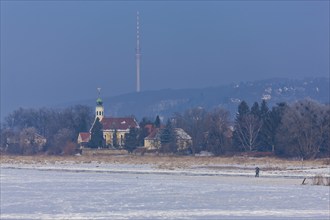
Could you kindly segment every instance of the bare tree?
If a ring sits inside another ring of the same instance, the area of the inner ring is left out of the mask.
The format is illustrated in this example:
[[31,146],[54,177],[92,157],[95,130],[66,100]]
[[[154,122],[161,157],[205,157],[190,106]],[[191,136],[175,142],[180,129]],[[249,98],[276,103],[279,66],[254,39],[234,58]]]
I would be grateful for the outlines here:
[[326,105],[322,108],[323,110],[319,113],[323,116],[320,124],[320,128],[322,136],[322,142],[320,146],[320,156],[330,157],[330,105],[328,105],[330,104]]
[[67,128],[73,131],[72,136],[74,138],[76,138],[79,132],[86,131],[89,129],[94,119],[92,108],[87,106],[79,105],[74,106],[65,109],[50,109],[46,108],[34,109],[26,109],[20,108],[14,111],[5,118],[4,122],[4,126],[9,129],[17,131],[22,131],[24,128],[33,127],[37,130],[38,134],[50,139],[62,128]]
[[[60,154],[73,154],[76,147],[78,146],[74,146],[74,142],[75,142],[72,138],[74,132],[70,129],[64,128],[62,128],[55,134],[51,143],[48,149],[48,153],[57,155]],[[69,149],[69,148],[73,148],[74,149]]]
[[29,127],[24,129],[20,132],[19,143],[20,148],[21,147],[23,155],[24,154],[34,154],[40,151],[39,146],[36,139],[37,132],[35,128],[33,127]]
[[0,148],[0,151],[12,154],[22,154],[21,149],[19,146],[19,134],[18,132],[14,132],[13,130],[5,128],[1,128]]
[[326,122],[327,107],[311,100],[304,100],[296,103],[287,108],[284,114],[279,134],[277,136],[278,141],[280,144],[280,148],[283,153],[289,156],[298,156],[304,159],[310,159],[314,158],[319,152],[323,142],[324,137],[326,136],[324,133],[329,131],[328,127],[330,122]]
[[258,144],[257,141],[262,125],[261,119],[256,116],[250,113],[249,114],[243,115],[240,120],[235,125],[235,131],[237,135],[236,136],[241,145],[242,148],[246,151],[251,151],[255,150]]
[[206,148],[210,151],[216,155],[219,155],[225,152],[227,146],[228,146],[230,134],[228,133],[230,132],[229,125],[229,112],[226,110],[219,108],[207,114],[207,119],[208,131],[206,137]]

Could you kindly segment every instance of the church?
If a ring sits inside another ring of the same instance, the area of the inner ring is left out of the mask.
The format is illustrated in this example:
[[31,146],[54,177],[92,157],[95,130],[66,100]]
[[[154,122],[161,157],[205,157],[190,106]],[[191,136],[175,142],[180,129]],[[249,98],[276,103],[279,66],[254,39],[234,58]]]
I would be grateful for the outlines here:
[[[139,125],[133,117],[122,117],[118,118],[112,117],[104,117],[104,111],[103,102],[100,96],[100,92],[101,88],[98,88],[99,93],[99,97],[96,101],[95,115],[95,119],[93,124],[88,132],[80,132],[77,140],[78,144],[82,147],[86,147],[91,139],[91,131],[94,125],[97,118],[98,118],[102,125],[103,136],[105,143],[106,147],[110,147],[114,146],[114,135],[116,135],[116,144],[120,147],[124,147],[125,135],[129,133],[130,128],[139,128]],[[136,68],[137,92],[140,92],[140,59],[141,55],[140,44],[140,35],[139,16],[139,12],[137,12],[136,43]]]
[[124,147],[125,135],[129,133],[130,128],[139,128],[139,124],[137,122],[134,117],[105,117],[104,112],[103,101],[99,96],[96,101],[95,114],[95,119],[93,124],[89,132],[80,132],[78,136],[78,144],[82,147],[86,147],[91,137],[91,131],[97,118],[98,118],[102,126],[103,138],[107,147],[114,147],[113,138],[116,133],[117,145],[120,147]]

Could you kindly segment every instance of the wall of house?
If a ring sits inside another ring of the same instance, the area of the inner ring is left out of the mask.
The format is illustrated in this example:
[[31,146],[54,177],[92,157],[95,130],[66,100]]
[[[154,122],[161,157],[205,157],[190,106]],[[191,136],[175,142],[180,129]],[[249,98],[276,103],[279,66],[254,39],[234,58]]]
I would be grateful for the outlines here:
[[80,135],[79,134],[77,141],[78,145],[79,144],[82,142],[82,139]]
[[190,147],[192,146],[192,140],[190,139],[178,139],[177,142],[177,150],[180,151],[186,150]]
[[[144,142],[144,147],[149,150],[151,150],[160,149],[161,145],[161,142],[159,140],[151,139],[145,139]],[[176,143],[177,145],[177,150],[180,151],[186,150],[190,147],[192,146],[192,140],[190,139],[178,139]]]
[[144,147],[149,150],[153,150],[158,149],[161,147],[161,144],[159,140],[149,139],[145,139],[144,142]]

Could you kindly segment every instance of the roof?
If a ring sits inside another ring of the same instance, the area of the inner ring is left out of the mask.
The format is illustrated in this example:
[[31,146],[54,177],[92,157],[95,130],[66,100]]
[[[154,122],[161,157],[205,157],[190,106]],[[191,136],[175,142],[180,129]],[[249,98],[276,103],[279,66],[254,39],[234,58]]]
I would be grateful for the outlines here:
[[103,125],[103,130],[116,130],[114,129],[121,130],[126,130],[132,128],[138,128],[139,126],[135,119],[132,117],[113,118],[109,118],[105,117],[101,120],[102,127]]
[[[189,135],[181,128],[175,128],[174,131],[177,139],[184,140],[190,140],[192,139],[190,135]],[[161,136],[161,129],[157,128],[153,130],[145,139],[150,140],[160,140]]]
[[154,125],[152,124],[147,124],[143,127],[146,129],[147,129],[149,135],[154,129]]
[[190,135],[185,132],[182,128],[175,128],[175,132],[177,136],[177,138],[184,140],[190,140],[192,139]]
[[149,140],[153,140],[160,139],[160,131],[159,133],[160,129],[159,128],[155,128],[145,139]]
[[88,142],[90,139],[90,133],[88,132],[80,132],[79,135],[81,138],[82,142]]
[[102,105],[103,103],[102,99],[100,98],[99,97],[96,101],[97,105]]

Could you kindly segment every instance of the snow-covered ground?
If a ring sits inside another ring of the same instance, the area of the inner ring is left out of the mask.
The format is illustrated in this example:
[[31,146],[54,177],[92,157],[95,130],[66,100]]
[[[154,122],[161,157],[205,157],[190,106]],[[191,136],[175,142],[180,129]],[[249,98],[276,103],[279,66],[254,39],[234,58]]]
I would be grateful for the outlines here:
[[[89,163],[77,163],[73,161],[58,161],[54,163],[37,163],[39,162],[31,163],[1,163],[1,168],[28,169],[59,171],[84,172],[124,173],[147,174],[186,175],[226,176],[243,176],[250,177],[254,176],[255,166],[251,165],[235,164],[237,165],[229,164],[211,164],[203,166],[199,165],[192,165],[182,168],[175,166],[168,165],[168,164],[160,166],[149,164],[133,164],[111,163],[92,161]],[[260,176],[264,177],[285,178],[295,178],[302,179],[306,178],[310,179],[317,175],[321,175],[325,177],[330,177],[330,165],[318,166],[296,166],[284,166],[282,167],[278,165],[260,164]]]
[[285,171],[261,170],[261,178],[254,178],[253,167],[229,166],[194,167],[183,169],[167,170],[156,168],[151,165],[93,163],[85,164],[66,163],[50,164],[1,164],[1,219],[329,219],[330,213],[329,186],[301,185],[302,179],[318,173],[327,174],[329,168],[311,169],[300,170],[295,168]]

